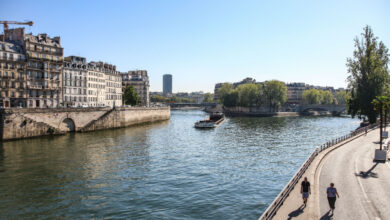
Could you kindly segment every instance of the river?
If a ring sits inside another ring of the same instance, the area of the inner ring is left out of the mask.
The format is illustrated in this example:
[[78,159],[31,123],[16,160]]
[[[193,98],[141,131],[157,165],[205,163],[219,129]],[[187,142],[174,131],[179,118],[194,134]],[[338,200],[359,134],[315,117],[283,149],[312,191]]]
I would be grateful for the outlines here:
[[172,111],[170,121],[126,128],[86,133],[79,133],[6,142],[0,145],[0,219],[46,219],[63,218],[67,219],[112,218],[141,219],[257,219],[316,147],[326,141],[344,135],[358,127],[359,120],[345,117],[297,117],[275,118],[229,118],[220,126],[213,130],[196,130],[193,126],[194,122],[205,118],[206,114],[201,111]]

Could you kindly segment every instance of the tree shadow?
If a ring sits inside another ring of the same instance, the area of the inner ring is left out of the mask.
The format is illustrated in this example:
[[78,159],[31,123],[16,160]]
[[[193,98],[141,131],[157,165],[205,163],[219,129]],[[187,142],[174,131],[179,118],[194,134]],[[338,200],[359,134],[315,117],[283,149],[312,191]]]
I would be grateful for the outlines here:
[[293,218],[298,216],[303,213],[303,211],[306,206],[302,204],[299,208],[295,210],[288,214],[289,218],[287,219],[290,220]]
[[360,173],[359,174],[355,173],[355,175],[360,177],[363,178],[367,178],[371,177],[374,178],[378,178],[378,177],[377,173],[372,172],[374,168],[378,165],[378,162],[376,162],[370,169],[364,172],[365,171],[360,171]]
[[334,213],[330,214],[330,209],[328,212],[323,215],[320,219],[321,220],[328,220],[332,219],[333,215],[333,214]]

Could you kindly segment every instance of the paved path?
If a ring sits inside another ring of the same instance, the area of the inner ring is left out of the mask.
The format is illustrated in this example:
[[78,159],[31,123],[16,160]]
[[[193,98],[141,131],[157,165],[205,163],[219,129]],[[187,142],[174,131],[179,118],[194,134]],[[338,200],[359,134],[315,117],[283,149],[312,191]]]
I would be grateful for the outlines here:
[[[374,150],[380,146],[377,143],[380,130],[376,129],[366,135],[362,135],[351,141],[347,141],[339,144],[320,153],[312,163],[303,176],[307,176],[312,185],[312,194],[306,207],[301,206],[302,202],[300,192],[300,182],[294,189],[274,218],[275,219],[343,219],[375,219],[390,219],[390,163],[373,163]],[[334,182],[340,196],[336,203],[336,209],[334,215],[329,215],[329,208],[325,192],[330,182]]]

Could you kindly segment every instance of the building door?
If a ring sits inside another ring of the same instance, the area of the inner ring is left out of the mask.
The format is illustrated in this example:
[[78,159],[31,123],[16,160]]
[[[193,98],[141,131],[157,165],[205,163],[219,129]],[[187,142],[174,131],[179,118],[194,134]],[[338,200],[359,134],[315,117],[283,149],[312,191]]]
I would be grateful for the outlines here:
[[39,109],[40,105],[40,100],[36,100],[36,107],[38,107]]

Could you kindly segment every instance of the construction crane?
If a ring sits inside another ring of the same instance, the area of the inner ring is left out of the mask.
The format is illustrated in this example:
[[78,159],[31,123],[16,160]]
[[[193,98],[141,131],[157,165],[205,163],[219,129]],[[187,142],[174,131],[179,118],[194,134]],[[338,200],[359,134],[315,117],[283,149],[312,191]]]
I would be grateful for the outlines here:
[[22,22],[12,21],[0,21],[0,24],[3,24],[4,29],[3,40],[4,42],[6,38],[6,30],[8,30],[8,25],[10,24],[23,25],[27,25],[31,26],[33,25],[33,21]]

